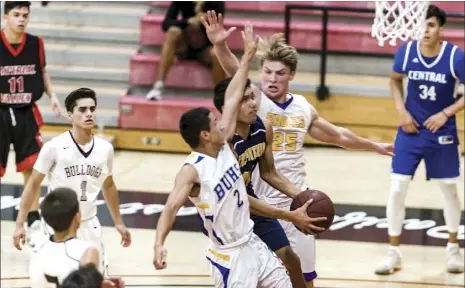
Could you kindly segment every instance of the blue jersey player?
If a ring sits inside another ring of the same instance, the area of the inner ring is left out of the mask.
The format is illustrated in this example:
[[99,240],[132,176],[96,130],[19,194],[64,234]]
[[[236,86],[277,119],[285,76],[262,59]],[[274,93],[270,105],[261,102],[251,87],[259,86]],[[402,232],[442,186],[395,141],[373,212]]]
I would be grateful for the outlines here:
[[[465,83],[464,62],[464,51],[452,44],[440,39],[446,19],[445,12],[432,4],[428,9],[424,38],[420,41],[412,41],[401,45],[395,55],[391,80],[391,91],[402,123],[398,130],[392,163],[392,172],[390,194],[387,206],[388,231],[390,242],[388,257],[374,270],[378,274],[390,274],[402,268],[402,257],[398,247],[400,243],[400,236],[405,215],[405,207],[404,202],[408,186],[421,160],[425,162],[427,179],[437,179],[445,199],[444,216],[449,234],[449,238],[446,251],[446,261],[447,271],[453,273],[463,273],[464,265],[457,240],[461,212],[457,189],[457,183],[459,175],[459,156],[458,139],[455,114],[464,108],[464,97],[456,101],[455,92],[458,82]],[[403,77],[408,77],[407,96],[405,102],[403,95]]]
[[[251,207],[251,218],[254,222],[254,232],[273,251],[280,257],[289,272],[293,287],[307,287],[301,267],[299,258],[292,250],[288,239],[282,227],[276,218],[292,222],[301,227],[310,222],[325,219],[319,218],[302,221],[299,215],[289,211],[279,209],[267,204],[256,197],[251,181],[252,173],[258,164],[261,178],[278,190],[292,198],[301,192],[298,188],[279,173],[275,168],[272,149],[273,135],[271,124],[260,119],[257,115],[258,106],[248,80],[242,101],[238,113],[235,133],[230,144],[237,155],[241,172],[246,185]],[[214,105],[220,112],[224,104],[224,95],[232,78],[228,78],[218,83],[215,89]],[[303,230],[310,232],[307,225]],[[316,226],[311,225],[314,229]]]

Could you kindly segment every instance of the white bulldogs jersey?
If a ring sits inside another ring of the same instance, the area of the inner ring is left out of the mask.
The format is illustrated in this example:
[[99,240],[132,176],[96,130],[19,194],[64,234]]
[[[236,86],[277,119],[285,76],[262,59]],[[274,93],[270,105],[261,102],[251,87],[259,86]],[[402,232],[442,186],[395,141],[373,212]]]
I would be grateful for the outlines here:
[[31,258],[29,268],[29,272],[32,288],[38,288],[51,287],[56,288],[70,273],[79,268],[80,260],[85,251],[92,245],[80,239],[73,238],[63,242],[54,242],[50,239],[41,244],[37,245],[34,249]]
[[196,197],[188,197],[196,207],[203,223],[204,231],[210,239],[212,244],[219,247],[234,247],[242,244],[248,241],[252,234],[253,222],[250,218],[250,211],[246,188],[237,160],[228,144],[225,144],[219,153],[216,159],[198,152],[192,152],[188,157],[185,162],[195,167],[198,173],[200,181],[200,194]]
[[78,200],[80,200],[80,209],[82,220],[87,220],[97,215],[97,206],[94,204],[106,178],[111,175],[112,171],[113,155],[113,147],[108,141],[93,135],[93,141],[86,147],[82,147],[73,139],[70,130],[52,139],[43,146],[34,167],[40,173],[48,175],[49,186],[47,190],[51,191],[59,187],[66,187],[74,190],[78,195]]
[[[271,100],[262,92],[258,115],[261,119],[267,119],[273,127],[273,142],[272,147],[276,169],[285,177],[299,188],[303,190],[306,188],[305,181],[306,174],[305,169],[304,148],[303,147],[305,139],[313,117],[310,103],[303,96],[294,94],[288,94],[288,106],[283,109]],[[256,169],[253,178],[254,190],[257,196],[270,204],[286,205],[291,203],[292,199],[272,187],[260,178],[258,169]]]

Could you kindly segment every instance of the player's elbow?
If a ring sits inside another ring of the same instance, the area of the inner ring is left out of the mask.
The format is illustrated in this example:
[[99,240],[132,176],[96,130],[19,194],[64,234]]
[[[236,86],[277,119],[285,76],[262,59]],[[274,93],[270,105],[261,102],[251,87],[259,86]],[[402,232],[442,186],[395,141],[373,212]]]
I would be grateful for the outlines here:
[[80,261],[80,266],[84,266],[91,263],[99,267],[99,253],[96,247],[89,247],[84,253],[81,258]]
[[390,80],[390,85],[391,89],[398,88],[402,89],[403,84],[403,80],[397,76],[395,75],[391,75]]
[[278,176],[276,169],[274,168],[276,167],[268,167],[264,168],[260,168],[260,178],[269,184],[275,183]]

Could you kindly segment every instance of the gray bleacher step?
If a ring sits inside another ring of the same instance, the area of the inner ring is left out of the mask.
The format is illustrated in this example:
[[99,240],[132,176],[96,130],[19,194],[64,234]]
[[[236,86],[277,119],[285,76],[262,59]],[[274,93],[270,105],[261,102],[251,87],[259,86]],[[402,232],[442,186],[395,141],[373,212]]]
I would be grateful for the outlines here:
[[[116,109],[99,109],[96,115],[96,119],[97,125],[102,125],[105,127],[118,127],[118,119],[119,111]],[[52,124],[69,125],[71,124],[70,120],[64,117],[57,117],[55,113],[52,110],[50,105],[38,105],[43,118],[45,124]]]
[[[347,55],[343,56],[339,55],[327,55],[327,67],[326,69],[327,73],[348,74],[383,76],[389,76],[392,69],[393,57],[385,57],[363,56]],[[319,73],[321,57],[319,54],[309,53],[299,53],[299,58],[298,71]]]
[[[150,2],[148,1],[73,1],[73,3],[91,5],[101,6],[112,7],[136,7],[149,8],[150,6]],[[51,2],[54,4],[48,4],[51,5],[61,5],[60,2]]]
[[[327,84],[331,94],[344,95],[354,95],[370,97],[389,97],[390,94],[388,84],[384,87],[370,86],[370,83],[346,83],[336,84]],[[213,99],[213,90],[198,90],[174,88],[166,88],[163,94],[164,96],[177,97],[189,97]],[[303,81],[295,80],[289,83],[289,90],[298,93],[316,93],[320,83],[316,81]],[[134,86],[127,90],[129,95],[145,95],[152,88],[149,86]],[[257,85],[260,85],[258,77],[252,76],[251,81]]]
[[57,24],[67,24],[85,26],[85,25],[92,26],[117,27],[120,28],[134,28],[139,26],[140,17],[148,10],[147,7],[136,5],[114,6],[105,5],[103,6],[98,3],[86,2],[79,2],[75,3],[71,2],[53,2],[54,5],[43,7],[38,6],[34,7],[30,15],[30,22]]
[[138,26],[130,28],[122,28],[102,27],[93,25],[91,26],[83,26],[55,23],[56,24],[42,23],[37,23],[31,22],[28,27],[28,32],[35,35],[39,35],[43,37],[46,45],[48,40],[55,40],[63,42],[94,43],[99,43],[108,45],[123,44],[129,44],[138,45],[140,39]]
[[99,81],[108,83],[115,82],[125,82],[127,83],[129,75],[129,65],[126,69],[118,68],[108,68],[85,66],[54,65],[47,65],[47,69],[50,74],[52,78],[59,79],[68,79],[79,80],[83,82],[83,86],[86,81]]
[[[165,88],[162,96],[177,97],[189,97],[198,98],[213,99],[213,89],[207,90],[203,90],[183,88]],[[150,90],[153,86],[131,86],[127,91],[127,95],[146,95]]]
[[46,58],[48,64],[79,66],[91,66],[117,68],[128,68],[131,56],[136,50],[131,48],[119,47],[117,46],[110,49],[107,47],[99,47],[95,45],[69,44],[59,44],[51,42],[46,45]]
[[[119,97],[125,94],[126,89],[119,89],[103,87],[95,86],[91,88],[95,91],[97,95],[97,99],[98,109],[118,109],[118,105]],[[64,110],[64,99],[68,96],[70,92],[81,87],[82,86],[68,85],[58,85],[54,84],[53,89],[59,99]],[[50,98],[45,93],[42,98],[38,101],[38,105],[43,105],[45,106],[50,105]]]
[[[345,56],[331,54],[327,56],[327,70],[329,73],[348,74],[360,74],[380,76],[385,76],[390,75],[392,66],[393,57],[379,57],[369,56],[343,55]],[[320,63],[321,55],[316,53],[307,53],[301,52],[299,55],[298,71],[319,73],[320,69]],[[140,48],[141,53],[156,54],[160,55],[161,48],[159,47],[143,45]],[[233,51],[235,55],[239,58],[242,56],[241,52]]]
[[124,90],[124,91],[128,89],[128,85],[127,81],[123,82],[111,82],[98,80],[88,79],[82,80],[84,79],[60,78],[56,78],[52,77],[52,80],[53,86],[58,85],[62,85],[76,87],[87,87],[92,88],[97,87],[113,89],[118,89],[122,91]]

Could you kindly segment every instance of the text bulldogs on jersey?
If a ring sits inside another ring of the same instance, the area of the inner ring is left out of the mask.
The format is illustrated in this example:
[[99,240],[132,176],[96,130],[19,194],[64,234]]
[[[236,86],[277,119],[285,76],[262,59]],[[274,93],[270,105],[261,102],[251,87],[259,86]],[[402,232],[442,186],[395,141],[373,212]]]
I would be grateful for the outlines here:
[[67,167],[64,168],[66,174],[68,178],[75,176],[86,175],[96,178],[99,178],[102,172],[102,168],[97,167],[90,165],[84,165],[80,164],[82,165],[75,165]]
[[241,175],[239,165],[235,164],[232,166],[227,170],[225,175],[221,178],[220,183],[219,183],[215,186],[214,190],[218,197],[218,201],[222,201],[221,200],[224,196],[226,191],[230,190],[237,181]]

